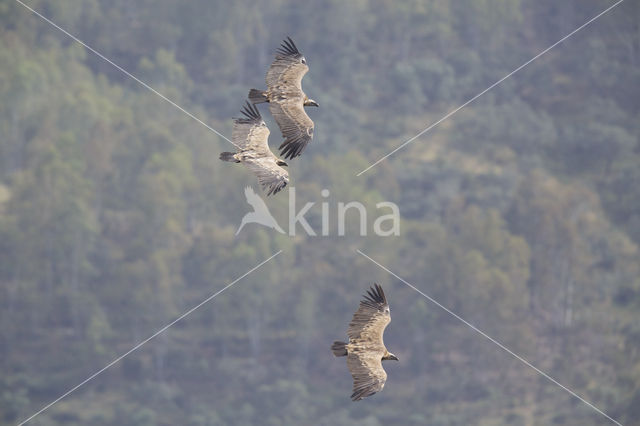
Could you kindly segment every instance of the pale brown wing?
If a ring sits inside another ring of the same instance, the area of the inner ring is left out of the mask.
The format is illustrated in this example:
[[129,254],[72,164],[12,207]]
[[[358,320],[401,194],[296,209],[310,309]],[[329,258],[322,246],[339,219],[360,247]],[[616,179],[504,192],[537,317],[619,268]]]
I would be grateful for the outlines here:
[[351,398],[354,402],[374,394],[382,390],[385,384],[387,377],[385,370],[383,369],[381,359],[384,354],[384,350],[380,351],[372,351],[367,348],[356,347],[350,349],[347,358],[347,365],[353,378],[353,391]]
[[280,98],[304,98],[304,94],[301,87],[301,81],[304,75],[308,72],[309,68],[304,57],[298,50],[289,36],[281,45],[277,52],[276,57],[274,61],[267,72],[266,77],[267,90],[270,95],[270,101],[277,100]]
[[280,155],[287,159],[290,159],[299,156],[306,146],[313,139],[314,123],[305,112],[302,99],[285,99],[277,101],[272,100],[269,105],[270,111],[278,125],[285,139],[280,146]]
[[376,347],[376,351],[378,344],[384,351],[383,335],[385,328],[391,322],[389,306],[382,288],[378,284],[374,284],[364,297],[354,315],[347,331],[351,342],[366,343]]
[[273,155],[268,146],[268,139],[270,132],[260,114],[256,106],[247,102],[243,110],[240,110],[245,117],[233,119],[232,142],[238,147],[239,151],[253,151],[256,156],[266,156]]
[[259,183],[268,195],[275,194],[285,187],[289,181],[288,172],[277,164],[277,159],[268,146],[268,139],[270,132],[256,107],[248,102],[242,111],[244,118],[235,118],[232,133],[232,142],[237,145],[239,150],[236,156],[258,179]]
[[247,168],[255,174],[263,190],[267,191],[267,196],[275,194],[285,187],[289,182],[288,172],[284,169],[276,164],[276,159],[273,153],[271,157],[251,158],[246,159],[243,163]]

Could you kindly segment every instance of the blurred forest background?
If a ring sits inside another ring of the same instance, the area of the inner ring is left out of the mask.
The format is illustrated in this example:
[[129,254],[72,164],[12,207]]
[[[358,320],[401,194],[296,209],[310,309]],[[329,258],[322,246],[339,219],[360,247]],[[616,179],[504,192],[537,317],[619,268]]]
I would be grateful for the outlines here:
[[[321,201],[320,190],[328,187],[333,215],[337,201],[363,200],[375,216],[375,202],[396,201],[402,214],[400,237],[359,237],[353,225],[346,237],[288,237],[252,224],[233,236],[243,214],[249,210],[242,189],[256,182],[244,169],[218,161],[218,153],[232,146],[12,0],[1,0],[0,13],[0,425],[17,424],[184,312],[280,249],[282,254],[30,422],[35,425],[176,425],[261,424],[600,425],[609,421],[356,253],[358,247],[627,426],[640,420],[640,1],[625,2],[360,178],[355,174],[612,4],[602,0],[488,0],[414,1],[366,0],[347,2],[109,0],[27,1],[33,7],[227,136],[250,87],[264,87],[264,74],[281,39],[290,34],[312,68],[304,80],[305,91],[321,105],[309,111],[317,127],[314,141],[289,169],[299,202]],[[386,344],[401,360],[384,364],[390,377],[383,392],[357,404],[350,401],[351,381],[344,359],[333,358],[328,346],[343,337],[362,293],[374,280],[382,284],[390,300],[393,320],[386,332]],[[287,191],[265,200],[282,226],[288,222]],[[280,144],[280,133],[271,121],[271,146]],[[319,204],[307,216],[319,230]]]

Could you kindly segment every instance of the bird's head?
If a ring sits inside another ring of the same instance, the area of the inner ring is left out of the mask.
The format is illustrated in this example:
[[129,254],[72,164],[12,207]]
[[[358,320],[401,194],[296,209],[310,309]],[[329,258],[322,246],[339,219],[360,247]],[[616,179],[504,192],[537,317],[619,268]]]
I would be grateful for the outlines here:
[[398,357],[393,354],[393,353],[388,352],[383,356],[382,360],[394,360],[399,361]]
[[304,106],[312,106],[319,107],[319,104],[315,101],[314,100],[307,97],[304,102]]
[[277,165],[280,166],[289,166],[287,165],[289,164],[284,161],[280,159],[277,159],[276,162]]

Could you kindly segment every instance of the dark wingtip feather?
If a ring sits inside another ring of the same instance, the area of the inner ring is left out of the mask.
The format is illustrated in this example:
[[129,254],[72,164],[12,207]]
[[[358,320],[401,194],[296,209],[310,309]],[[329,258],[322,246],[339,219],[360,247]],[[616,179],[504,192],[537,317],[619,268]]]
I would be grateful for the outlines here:
[[267,192],[267,196],[274,195],[281,191],[283,189],[287,186],[287,181],[272,185]]
[[280,45],[280,47],[275,51],[279,54],[286,56],[292,56],[299,55],[300,53],[292,39],[288,36],[287,37]]
[[256,106],[252,104],[247,100],[246,103],[241,110],[241,112],[245,117],[238,118],[234,118],[234,122],[235,121],[242,123],[261,122],[262,118],[259,111]]
[[300,53],[299,52],[297,48],[297,47],[291,38],[292,37],[287,36],[288,44],[292,50],[296,52],[296,53]]
[[383,291],[381,286],[374,282],[374,285],[368,290],[366,295],[363,295],[363,299],[362,304],[376,308],[380,305],[384,305],[387,304],[386,296]]
[[384,293],[382,288],[379,284],[375,283],[374,284],[374,285],[377,290],[378,297],[382,300],[382,303],[387,303],[386,295]]
[[293,144],[284,142],[279,148],[281,151],[280,150],[280,155],[284,157],[286,159],[293,159],[296,155]]
[[352,401],[357,401],[361,400],[366,397],[372,396],[373,395],[378,392],[373,391],[372,392],[370,388],[362,388],[364,389],[359,389],[353,392],[351,396]]
[[303,151],[308,143],[300,142],[285,140],[279,147],[280,155],[287,159],[292,159],[296,157],[300,156]]

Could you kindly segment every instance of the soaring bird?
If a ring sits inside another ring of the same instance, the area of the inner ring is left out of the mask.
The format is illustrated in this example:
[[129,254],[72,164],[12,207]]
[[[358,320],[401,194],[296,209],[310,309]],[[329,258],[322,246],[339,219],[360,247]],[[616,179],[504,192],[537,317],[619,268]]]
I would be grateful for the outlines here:
[[280,154],[289,159],[299,156],[306,146],[313,139],[314,124],[304,110],[304,106],[318,106],[318,103],[311,99],[302,91],[301,84],[302,79],[309,69],[305,58],[298,50],[291,38],[287,37],[278,49],[275,58],[266,75],[267,90],[263,91],[255,89],[251,89],[248,96],[250,101],[254,104],[268,102],[270,111],[278,125],[285,139],[279,148]]
[[254,211],[248,213],[243,216],[241,223],[235,235],[237,236],[246,223],[257,223],[267,227],[272,228],[282,234],[285,233],[273,217],[270,212],[264,201],[255,193],[251,187],[247,186],[245,189],[245,196],[249,205],[251,205]]
[[381,391],[386,383],[387,375],[382,366],[382,360],[399,360],[396,356],[387,350],[383,341],[384,330],[391,320],[389,306],[384,293],[380,285],[374,283],[361,302],[358,309],[355,313],[348,329],[349,343],[337,341],[332,344],[331,349],[336,357],[347,356],[347,365],[353,378],[353,392],[350,399],[357,401]]
[[285,187],[289,181],[289,174],[280,166],[287,166],[286,162],[275,156],[269,148],[268,139],[270,132],[256,107],[248,102],[242,111],[244,118],[235,118],[232,133],[232,141],[238,148],[238,152],[224,152],[220,154],[220,159],[229,162],[242,163],[257,176],[258,181],[263,189],[267,191],[267,195],[275,194]]

